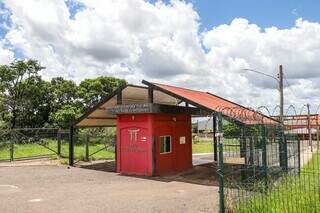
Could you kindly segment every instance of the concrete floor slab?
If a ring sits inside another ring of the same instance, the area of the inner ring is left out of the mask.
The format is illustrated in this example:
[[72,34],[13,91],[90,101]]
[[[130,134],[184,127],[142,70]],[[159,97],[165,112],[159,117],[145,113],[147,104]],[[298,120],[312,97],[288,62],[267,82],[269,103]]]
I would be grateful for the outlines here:
[[66,166],[46,166],[6,167],[0,167],[0,205],[1,212],[12,213],[49,213],[53,212],[57,213],[74,212],[80,213],[107,212],[218,212],[218,188],[209,184],[196,184],[188,183],[182,179],[153,179],[137,177],[123,176],[116,173],[89,169],[77,168],[69,168]]

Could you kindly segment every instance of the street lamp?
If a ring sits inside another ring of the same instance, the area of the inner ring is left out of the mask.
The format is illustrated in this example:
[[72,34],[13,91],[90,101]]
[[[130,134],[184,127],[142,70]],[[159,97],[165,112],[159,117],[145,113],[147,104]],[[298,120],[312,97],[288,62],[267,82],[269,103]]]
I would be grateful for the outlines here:
[[280,122],[283,123],[284,107],[284,100],[283,83],[283,68],[281,64],[279,67],[279,72],[278,77],[273,76],[256,70],[250,69],[243,69],[241,70],[253,72],[259,74],[269,77],[277,81],[278,85],[279,85],[280,101],[280,114],[279,119],[280,117]]

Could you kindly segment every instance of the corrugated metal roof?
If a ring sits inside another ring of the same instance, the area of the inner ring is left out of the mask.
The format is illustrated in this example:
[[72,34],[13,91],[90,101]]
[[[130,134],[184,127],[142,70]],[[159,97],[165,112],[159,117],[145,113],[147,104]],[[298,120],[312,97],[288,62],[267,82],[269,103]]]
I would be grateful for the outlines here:
[[[203,92],[179,87],[143,81],[143,83],[154,88],[154,103],[178,106],[180,101],[186,101],[192,105],[208,112],[221,112],[226,117],[240,122],[246,124],[257,124],[261,123],[272,124],[277,124],[277,121],[267,116],[220,97],[207,92]],[[108,112],[107,109],[117,105],[117,95],[121,90],[122,96],[122,104],[131,104],[148,103],[148,88],[146,87],[134,85],[128,85],[121,87],[108,96],[95,106],[87,111],[87,112],[73,123],[74,126],[79,127],[91,127],[116,126],[116,116]]]
[[[83,115],[72,124],[76,127],[97,127],[116,126],[116,115],[111,113],[106,109],[113,107],[117,105],[117,95],[121,90],[122,96],[122,104],[126,105],[127,104],[139,104],[148,102],[148,88],[144,86],[132,85],[126,85],[119,88],[104,99],[99,103],[90,109]],[[154,99],[155,103],[163,104],[168,105],[177,105],[178,101],[177,99],[169,95],[159,91],[154,92]]]
[[157,89],[167,93],[181,99],[187,100],[191,104],[198,107],[202,107],[209,110],[222,113],[225,116],[245,124],[259,124],[263,123],[268,124],[277,124],[278,121],[260,113],[253,110],[245,107],[223,98],[212,94],[208,92],[205,92],[194,90],[173,86],[163,84],[147,82],[148,81],[143,81],[144,84],[155,87]]

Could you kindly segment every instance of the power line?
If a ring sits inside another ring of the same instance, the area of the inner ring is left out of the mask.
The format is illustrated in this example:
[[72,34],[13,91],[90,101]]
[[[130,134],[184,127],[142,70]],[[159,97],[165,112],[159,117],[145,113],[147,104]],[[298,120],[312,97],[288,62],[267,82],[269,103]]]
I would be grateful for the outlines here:
[[292,86],[289,82],[285,74],[284,77],[284,78],[287,85],[292,94],[295,95],[295,93],[292,89],[291,86]]
[[241,70],[248,71],[260,74],[266,76],[270,77],[276,80],[277,81],[279,81],[279,79],[274,76],[255,70],[251,69],[243,69]]

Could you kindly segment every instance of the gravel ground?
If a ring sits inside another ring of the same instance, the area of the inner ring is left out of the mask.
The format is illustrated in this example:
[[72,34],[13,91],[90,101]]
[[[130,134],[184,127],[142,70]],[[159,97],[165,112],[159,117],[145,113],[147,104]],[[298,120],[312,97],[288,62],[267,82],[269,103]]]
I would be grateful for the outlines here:
[[177,175],[168,177],[146,178],[123,176],[116,173],[82,168],[72,168],[68,169],[66,166],[52,166],[44,165],[42,166],[0,167],[0,212],[9,213],[48,213],[52,212],[56,213],[65,212],[69,213],[73,212],[77,213],[110,212],[218,212],[218,189],[215,185],[215,181],[188,181],[189,176],[204,178],[198,173],[204,171],[211,173],[212,168],[206,167],[195,167],[195,172],[190,171],[186,173],[179,178]]

